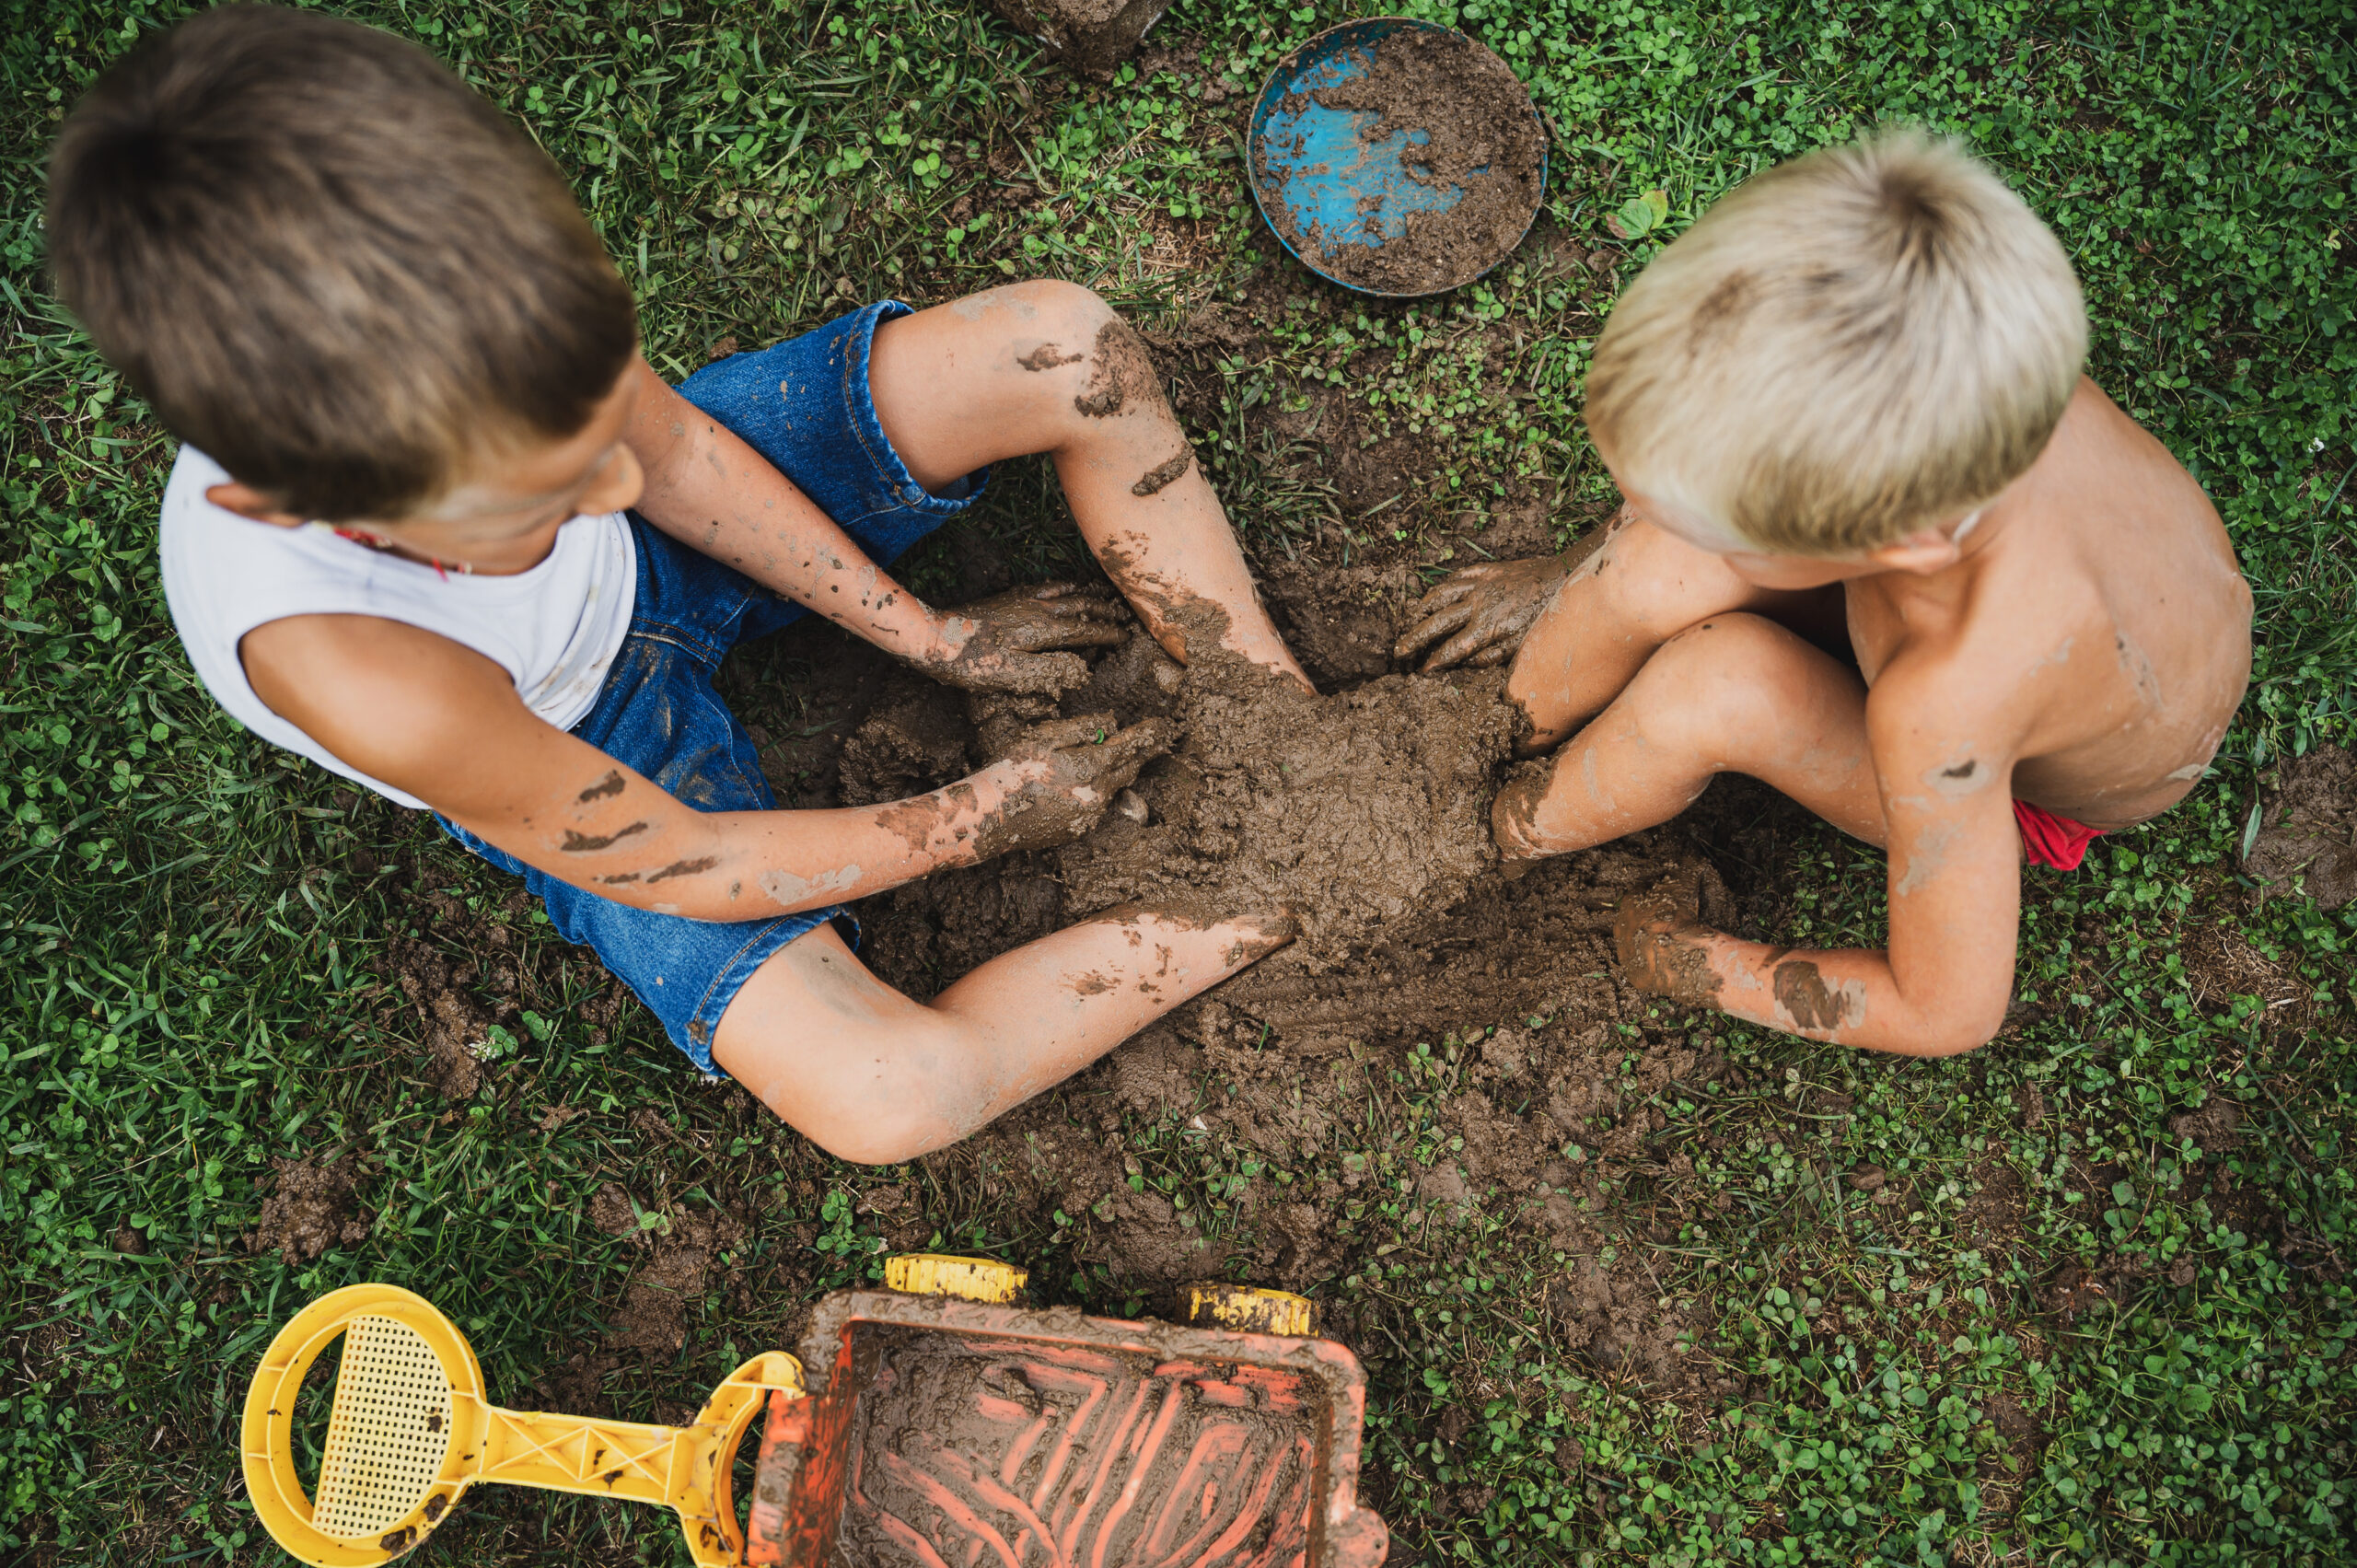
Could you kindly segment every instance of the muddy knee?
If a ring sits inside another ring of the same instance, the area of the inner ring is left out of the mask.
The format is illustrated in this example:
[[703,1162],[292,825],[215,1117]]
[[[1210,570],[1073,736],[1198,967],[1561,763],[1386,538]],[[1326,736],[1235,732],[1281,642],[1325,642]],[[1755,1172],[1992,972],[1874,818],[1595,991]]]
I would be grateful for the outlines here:
[[1024,377],[1023,394],[1041,399],[1079,439],[1103,432],[1109,424],[1141,412],[1162,412],[1167,406],[1161,386],[1144,344],[1133,329],[1097,295],[1079,285],[1057,281],[1030,285],[1032,313],[1016,340],[1014,362]]

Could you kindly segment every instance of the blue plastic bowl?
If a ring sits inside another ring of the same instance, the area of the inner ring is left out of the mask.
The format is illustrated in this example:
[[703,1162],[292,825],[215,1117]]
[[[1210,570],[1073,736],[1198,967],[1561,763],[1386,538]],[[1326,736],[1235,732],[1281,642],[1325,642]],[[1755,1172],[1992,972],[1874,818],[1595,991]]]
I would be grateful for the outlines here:
[[[1364,75],[1387,36],[1406,30],[1453,31],[1424,21],[1396,17],[1362,19],[1340,25],[1314,36],[1279,64],[1256,101],[1249,126],[1247,171],[1257,207],[1285,250],[1311,271],[1347,288],[1382,297],[1418,297],[1463,285],[1494,268],[1520,243],[1543,200],[1547,171],[1547,138],[1540,122],[1540,165],[1529,212],[1514,239],[1465,275],[1415,294],[1395,294],[1352,283],[1332,273],[1294,246],[1271,212],[1272,203],[1284,209],[1296,233],[1366,233],[1365,198],[1383,198],[1374,215],[1377,233],[1396,238],[1414,211],[1447,211],[1464,198],[1463,189],[1440,190],[1411,179],[1399,154],[1403,145],[1429,140],[1423,131],[1396,133],[1387,145],[1363,144],[1359,132],[1376,118],[1371,111],[1333,110],[1317,104],[1307,95]],[[1262,181],[1263,164],[1284,174],[1272,192]],[[1297,94],[1302,107],[1289,111],[1279,107]]]

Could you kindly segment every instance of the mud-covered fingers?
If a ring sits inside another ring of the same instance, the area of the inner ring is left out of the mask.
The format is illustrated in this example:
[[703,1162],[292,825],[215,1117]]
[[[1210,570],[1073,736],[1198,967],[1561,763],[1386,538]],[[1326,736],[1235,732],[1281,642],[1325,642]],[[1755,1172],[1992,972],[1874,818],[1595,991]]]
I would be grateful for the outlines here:
[[1020,651],[1030,653],[1082,647],[1108,647],[1119,645],[1126,635],[1121,626],[1105,618],[1058,615],[1053,619],[1031,620],[1007,629],[1005,642]]
[[1465,627],[1430,654],[1421,668],[1427,673],[1460,665],[1480,668],[1501,661],[1513,651],[1511,629],[1498,625],[1492,617],[1476,614]]
[[1715,1006],[1720,987],[1703,944],[1711,933],[1678,898],[1656,889],[1625,898],[1616,916],[1614,934],[1616,953],[1629,982],[1635,991]]
[[1432,609],[1429,597],[1416,608],[1422,618],[1399,637],[1395,645],[1394,656],[1403,660],[1416,657],[1461,632],[1472,618],[1475,606],[1470,599],[1459,598],[1437,609]]
[[1302,920],[1293,909],[1282,906],[1274,912],[1260,912],[1241,916],[1227,923],[1238,932],[1238,939],[1221,955],[1226,968],[1241,969],[1295,941],[1302,929]]
[[1499,575],[1504,563],[1478,563],[1454,572],[1429,589],[1419,599],[1411,613],[1419,617],[1429,617],[1476,594]]
[[[975,687],[1027,694],[1054,695],[1086,683],[1090,673],[1086,661],[1074,653],[1009,648],[995,660],[996,667]],[[983,667],[977,667],[973,673],[981,674]]]
[[1040,755],[1097,744],[1116,730],[1115,717],[1111,713],[1051,719],[1036,724],[1025,734],[1022,749],[1027,753]]
[[1148,718],[1124,731],[1109,743],[1119,755],[1108,781],[1114,789],[1125,788],[1133,782],[1145,763],[1170,751],[1179,736],[1177,726],[1165,718]]

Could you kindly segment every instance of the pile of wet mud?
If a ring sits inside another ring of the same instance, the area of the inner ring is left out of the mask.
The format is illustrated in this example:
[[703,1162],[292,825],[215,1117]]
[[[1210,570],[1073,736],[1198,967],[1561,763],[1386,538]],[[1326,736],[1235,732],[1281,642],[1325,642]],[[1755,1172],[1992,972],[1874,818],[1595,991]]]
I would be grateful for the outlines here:
[[[1060,850],[1018,854],[931,877],[855,904],[863,959],[885,981],[922,1000],[990,958],[1104,909],[1142,903],[1217,919],[1288,909],[1300,920],[1300,937],[1210,993],[1254,1036],[1308,1052],[1479,1028],[1556,1008],[1563,997],[1593,988],[1609,967],[1612,913],[1626,892],[1652,884],[1678,856],[1648,840],[1511,870],[1497,861],[1488,815],[1510,752],[1515,721],[1496,671],[1384,676],[1316,698],[1255,667],[1222,655],[1184,671],[1135,628],[1059,706],[1064,715],[1109,712],[1122,726],[1159,715],[1183,732],[1171,755],[1153,761],[1092,831]],[[977,726],[963,697],[913,675],[888,670],[842,714],[832,788],[810,802],[868,805],[952,783],[995,750],[989,720]]]
[[1183,908],[1214,916],[1290,911],[1301,923],[1295,960],[1312,975],[1340,970],[1382,933],[1455,903],[1496,860],[1487,820],[1498,770],[1511,749],[1512,725],[1498,676],[1386,677],[1336,696],[1316,697],[1239,660],[1208,660],[1180,681],[1169,714],[1185,733],[1175,752],[1139,778],[1133,803],[1058,856],[1068,914],[1078,916],[1125,904]]
[[[1454,287],[1478,275],[1516,246],[1538,207],[1544,164],[1544,138],[1527,90],[1498,55],[1460,32],[1403,28],[1382,38],[1361,75],[1306,95],[1323,109],[1366,112],[1359,141],[1376,148],[1397,139],[1399,150],[1374,155],[1395,160],[1410,180],[1438,191],[1462,192],[1447,209],[1411,212],[1400,225],[1387,221],[1373,179],[1361,206],[1365,230],[1356,234],[1302,228],[1282,198],[1265,203],[1271,221],[1287,243],[1329,275],[1358,287],[1392,295],[1418,295]],[[1264,191],[1279,194],[1289,174],[1262,146],[1256,155],[1254,174]],[[1298,102],[1289,98],[1281,108],[1297,112]]]
[[[1333,976],[1375,951],[1389,952],[1498,870],[1488,812],[1512,744],[1514,721],[1497,672],[1386,676],[1336,695],[1314,696],[1264,669],[1220,653],[1184,671],[1134,627],[1125,643],[1097,662],[1087,684],[1061,699],[1064,715],[1111,713],[1121,726],[1163,716],[1182,732],[1171,754],[1150,764],[1090,833],[1055,852],[1012,856],[897,890],[856,912],[874,927],[864,955],[886,980],[925,995],[957,976],[910,971],[974,964],[1071,921],[1119,906],[1144,905],[1207,919],[1290,912],[1301,927],[1283,969],[1298,976]],[[955,779],[1004,742],[987,714],[977,726],[956,696],[905,685],[887,694],[842,744],[838,795],[848,805],[898,798]]]

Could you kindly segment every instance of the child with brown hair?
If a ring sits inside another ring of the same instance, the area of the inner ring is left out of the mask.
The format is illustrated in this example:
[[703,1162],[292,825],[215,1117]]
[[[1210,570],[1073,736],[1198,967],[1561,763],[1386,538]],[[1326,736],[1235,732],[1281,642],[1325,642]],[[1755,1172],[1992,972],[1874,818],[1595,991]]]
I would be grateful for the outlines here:
[[1703,929],[1690,905],[1631,900],[1616,931],[1622,962],[1638,986],[1805,1036],[1921,1056],[1972,1050],[1999,1029],[2013,989],[2022,860],[2075,868],[2090,839],[2155,817],[2192,789],[2224,735],[2248,679],[2251,599],[2217,514],[2184,468],[2080,373],[2087,336],[2078,285],[2056,238],[1997,178],[1953,147],[1904,134],[1807,157],[1756,178],[1717,204],[1630,284],[1598,340],[1586,389],[1588,427],[1627,504],[1604,538],[1552,560],[1471,567],[1428,594],[1399,651],[1441,665],[1514,660],[1507,690],[1530,718],[1529,749],[1554,753],[1503,792],[1492,817],[1501,852],[1522,858],[1576,851],[1674,818],[1722,771],[1757,776],[1888,855],[1888,950],[1791,951]]
[[1081,531],[1153,634],[1181,662],[1211,641],[1299,680],[1135,336],[1097,297],[1068,283],[1022,283],[920,313],[888,299],[765,351],[727,358],[671,389],[640,357],[632,296],[548,157],[428,54],[371,29],[302,12],[241,5],[189,20],[111,70],[73,113],[53,151],[48,230],[58,291],[183,446],[162,502],[166,593],[191,661],[216,701],[261,736],[407,806],[428,808],[473,853],[523,877],[565,936],[595,947],[700,1069],[729,1073],[810,1138],[847,1159],[896,1162],[953,1140],[1097,1058],[1143,1025],[1289,939],[1286,911],[1114,911],[1000,957],[921,1005],[873,978],[835,925],[841,904],[940,869],[1077,837],[1170,737],[1158,722],[1115,731],[1109,714],[1046,724],[957,785],[880,807],[777,811],[752,740],[711,684],[727,648],[812,610],[967,691],[1043,694],[1078,684],[1082,649],[1119,640],[1111,600],[1058,585],[945,613],[918,602],[884,568],[981,492],[989,464],[1018,454],[1051,453]]

